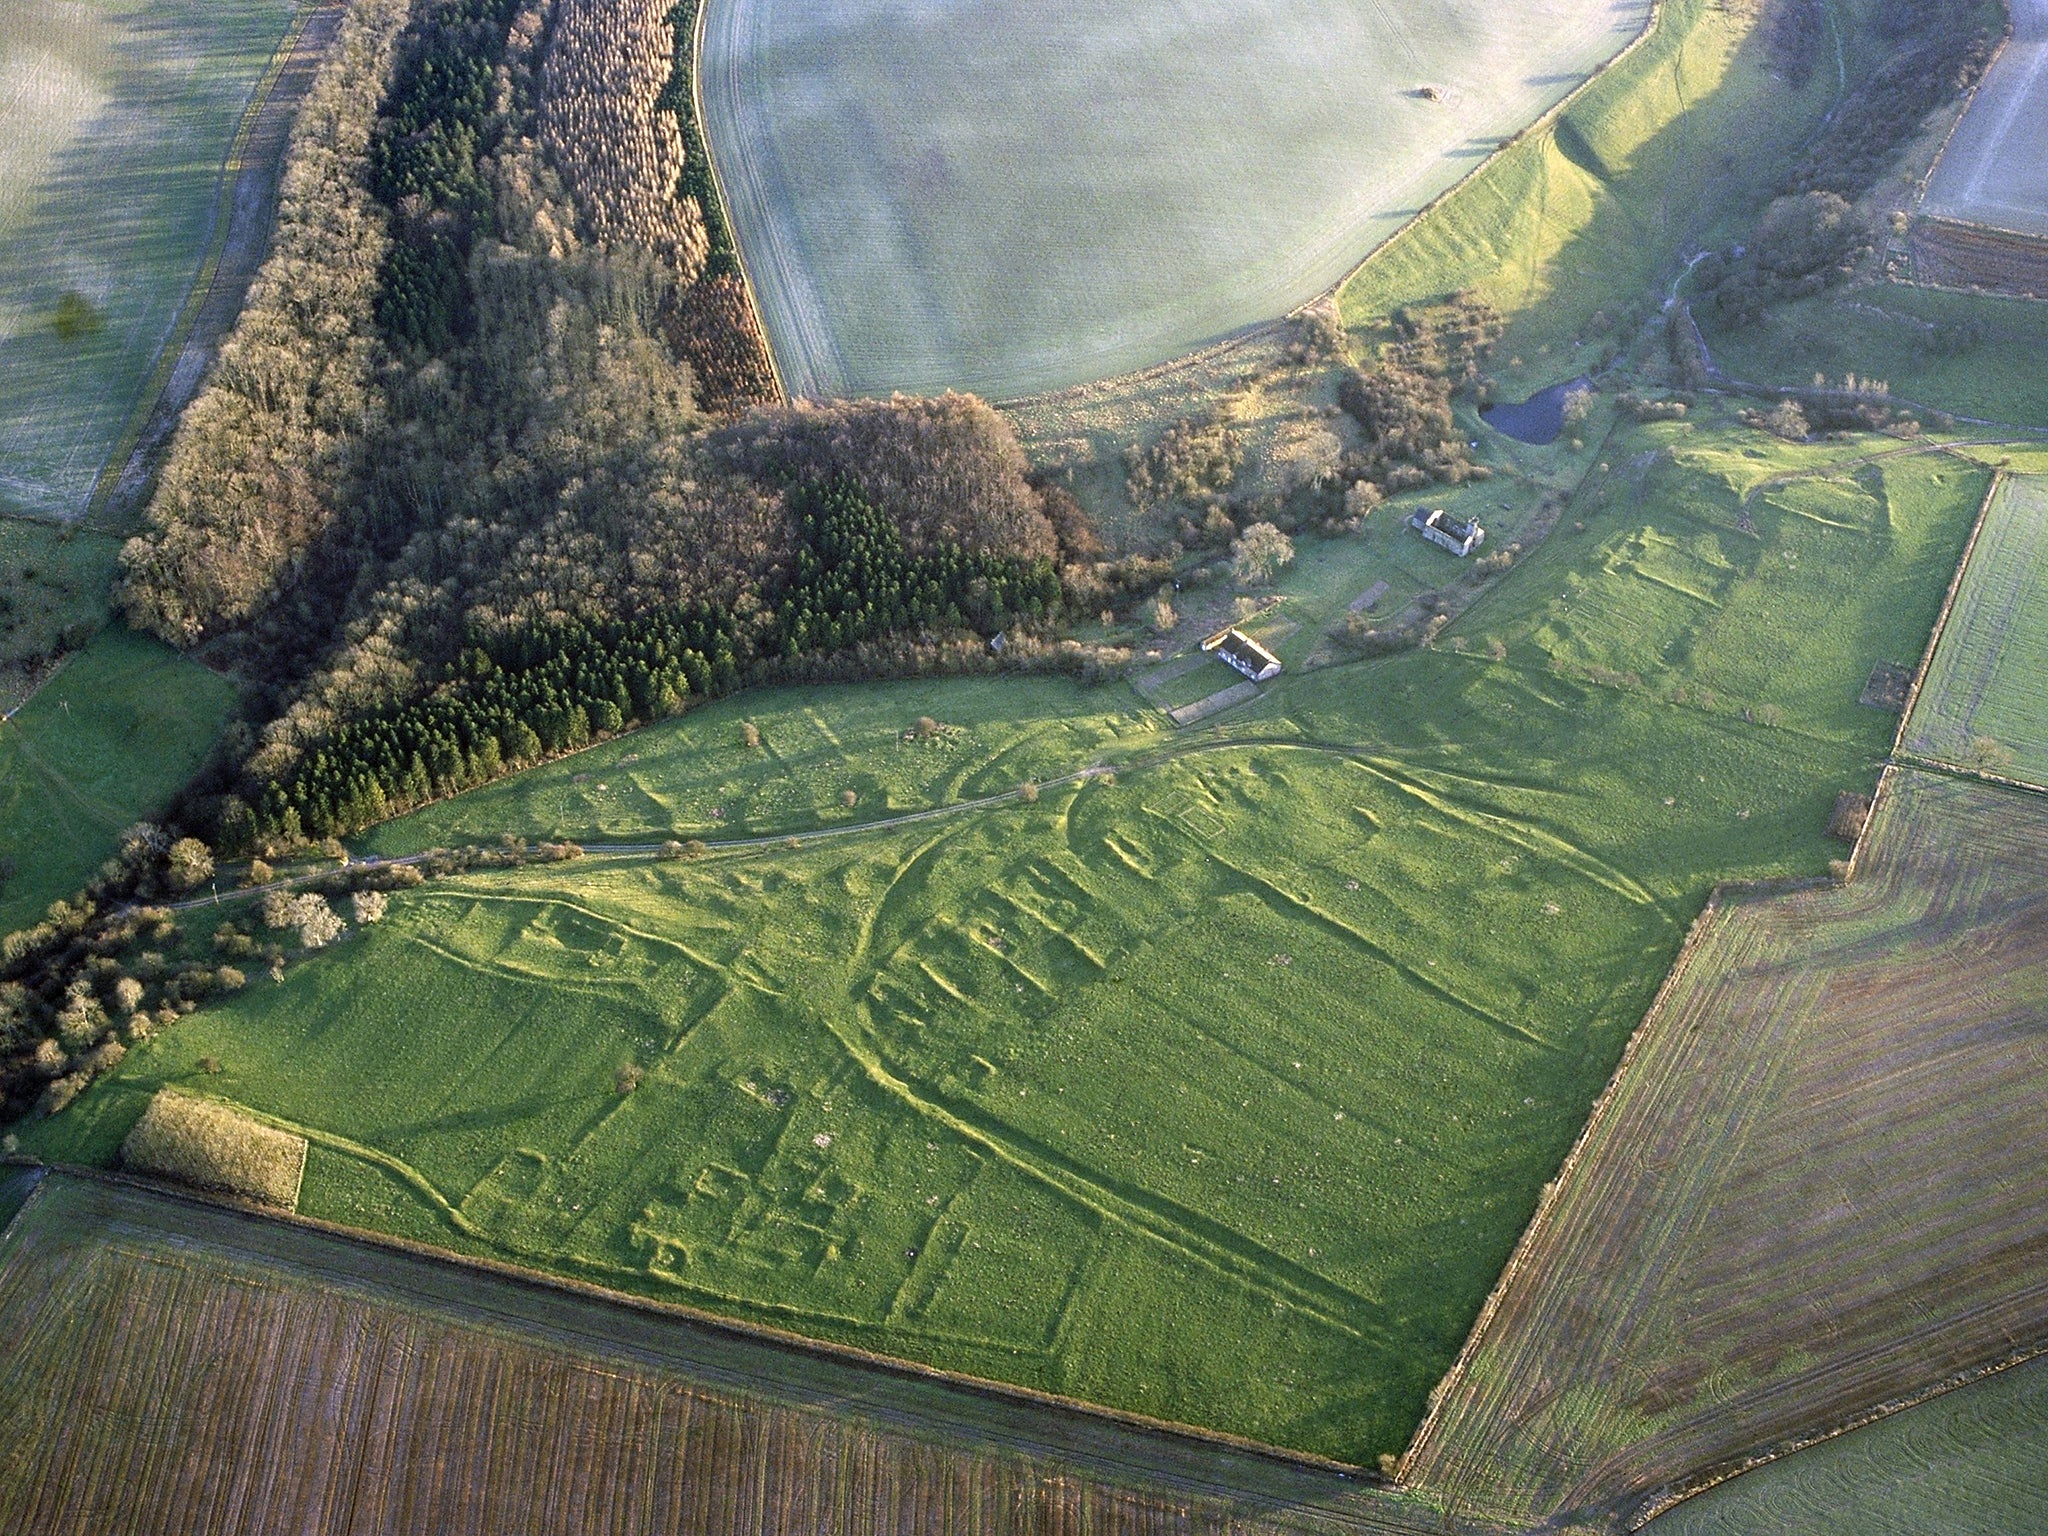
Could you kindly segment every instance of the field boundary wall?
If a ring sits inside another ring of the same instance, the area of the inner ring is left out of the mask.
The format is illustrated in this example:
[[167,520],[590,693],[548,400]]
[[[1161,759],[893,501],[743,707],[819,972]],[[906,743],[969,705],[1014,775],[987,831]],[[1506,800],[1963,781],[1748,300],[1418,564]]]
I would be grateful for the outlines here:
[[700,0],[692,20],[689,91],[691,108],[696,120],[698,140],[703,147],[706,164],[716,188],[721,212],[734,253],[743,291],[779,401],[787,402],[791,397],[763,317],[747,254],[730,210],[732,205],[712,148],[703,105],[700,82],[707,12],[717,0]]
[[989,1400],[1077,1416],[1139,1432],[1228,1451],[1296,1469],[1337,1474],[1365,1486],[1385,1487],[1388,1481],[1372,1469],[1231,1434],[947,1370],[837,1342],[814,1339],[765,1324],[732,1318],[680,1303],[659,1301],[587,1282],[258,1204],[226,1193],[175,1185],[88,1165],[42,1163],[32,1158],[0,1157],[0,1167],[38,1167],[112,1187],[143,1192],[163,1200],[226,1209],[259,1220],[291,1226],[445,1267],[469,1269],[518,1286],[626,1309],[745,1342],[960,1391]]

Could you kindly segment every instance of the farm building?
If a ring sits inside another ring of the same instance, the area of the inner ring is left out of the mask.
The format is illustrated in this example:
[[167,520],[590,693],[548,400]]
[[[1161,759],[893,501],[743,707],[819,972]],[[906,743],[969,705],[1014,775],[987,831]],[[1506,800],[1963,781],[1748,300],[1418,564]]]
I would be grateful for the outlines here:
[[1202,641],[1202,650],[1216,655],[1253,682],[1262,682],[1278,674],[1283,669],[1280,660],[1264,647],[1235,627],[1229,627]]
[[1444,509],[1436,509],[1410,517],[1410,524],[1426,539],[1460,557],[1467,556],[1484,541],[1485,531],[1475,520],[1463,519]]

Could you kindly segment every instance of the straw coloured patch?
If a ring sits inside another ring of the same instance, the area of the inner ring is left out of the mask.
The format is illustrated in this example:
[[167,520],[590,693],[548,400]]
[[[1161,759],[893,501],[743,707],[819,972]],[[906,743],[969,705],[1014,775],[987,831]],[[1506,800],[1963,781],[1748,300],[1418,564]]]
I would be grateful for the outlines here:
[[159,1091],[122,1146],[122,1161],[127,1168],[289,1209],[296,1207],[306,1159],[307,1139],[263,1124],[229,1106],[167,1088]]

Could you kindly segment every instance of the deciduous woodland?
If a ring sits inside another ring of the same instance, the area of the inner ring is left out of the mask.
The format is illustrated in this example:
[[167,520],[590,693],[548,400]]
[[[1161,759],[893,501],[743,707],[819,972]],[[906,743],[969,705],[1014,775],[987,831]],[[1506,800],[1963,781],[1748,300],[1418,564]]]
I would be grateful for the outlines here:
[[[1060,539],[1007,422],[971,397],[783,407],[746,403],[732,359],[760,345],[733,294],[699,287],[735,281],[728,237],[708,238],[672,70],[687,66],[687,13],[664,16],[645,3],[369,0],[356,8],[299,128],[272,257],[214,379],[181,428],[142,533],[124,549],[122,600],[133,623],[256,679],[256,710],[195,815],[230,850],[344,830],[735,686],[897,635],[892,664],[916,669],[981,654],[984,637],[1013,628],[1027,661],[1063,602]],[[513,654],[555,657],[512,690],[488,659]],[[1067,584],[1099,585],[1090,568],[1067,560]],[[1068,557],[1093,543],[1070,525]]]

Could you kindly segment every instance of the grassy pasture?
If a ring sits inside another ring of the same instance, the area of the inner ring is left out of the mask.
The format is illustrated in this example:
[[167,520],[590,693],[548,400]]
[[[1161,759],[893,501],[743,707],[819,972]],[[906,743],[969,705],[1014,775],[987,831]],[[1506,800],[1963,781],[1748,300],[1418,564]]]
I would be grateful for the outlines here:
[[[1733,331],[1714,326],[1710,315],[1706,335],[1715,363],[1731,377],[1766,386],[1809,386],[1817,372],[1834,381],[1850,374],[1888,381],[1895,395],[1970,418],[2034,427],[2048,425],[2048,382],[2037,362],[2048,343],[2048,304],[1986,294],[1961,293],[1891,283],[1851,288],[1772,307],[1756,325]],[[1938,327],[1974,327],[1977,339],[1951,354],[1938,347]]]
[[83,511],[102,465],[131,417],[199,268],[215,228],[220,170],[250,95],[287,28],[295,6],[286,0],[94,0],[60,9],[16,4],[0,13],[0,379],[0,510],[67,517]]
[[1903,745],[1911,752],[1946,763],[1979,768],[2037,783],[2048,783],[2048,480],[2031,477],[2004,480],[1989,510],[1917,700]]
[[[1836,848],[1821,833],[1837,790],[1871,783],[1894,722],[1853,704],[1873,661],[1918,654],[1987,476],[1938,454],[1863,463],[1860,444],[1795,449],[1756,434],[1689,425],[1618,431],[1563,530],[1479,600],[1437,649],[1291,676],[1213,730],[1171,734],[1130,690],[1004,679],[746,696],[380,829],[387,851],[517,830],[635,841],[663,831],[801,833],[962,800],[1103,761],[1118,772],[928,822],[689,863],[586,863],[466,877],[394,899],[386,922],[140,1047],[72,1109],[25,1132],[44,1154],[107,1159],[154,1091],[222,1063],[204,1086],[310,1138],[301,1210],[979,1374],[1356,1459],[1401,1445],[1714,880],[1816,873]],[[961,729],[950,743],[900,740],[919,712]],[[1463,630],[1499,638],[1505,656],[1448,645]],[[1325,572],[1294,603],[1352,586]]]
[[[1162,741],[1167,724],[1121,685],[1090,689],[1062,679],[957,678],[825,688],[793,687],[758,690],[699,709],[673,725],[635,733],[580,754],[549,775],[520,775],[484,793],[461,796],[372,830],[363,840],[370,851],[392,854],[535,833],[589,843],[765,836],[873,820],[896,813],[1014,790],[1026,781],[1062,776],[1107,754],[1126,755]],[[941,727],[931,739],[914,739],[915,722],[928,715]],[[741,729],[750,722],[762,745],[745,747]],[[854,808],[841,803],[848,790],[858,797]]]
[[1497,305],[1512,321],[1495,368],[1504,398],[1517,398],[1592,368],[1653,309],[1690,248],[1754,212],[1801,142],[1829,109],[1838,86],[1835,70],[1821,70],[1798,92],[1771,70],[1757,31],[1757,11],[1704,0],[1667,0],[1647,41],[1588,87],[1558,119],[1522,140],[1373,255],[1339,292],[1342,315],[1351,327],[1376,327],[1397,307],[1469,288]]
[[746,0],[710,8],[701,68],[705,126],[783,376],[798,394],[872,393],[954,387],[1007,397],[1150,366],[1313,299],[1429,201],[1619,51],[1645,24],[1646,4],[1551,0],[1509,8],[1452,0],[1419,8],[1147,3],[1110,10],[1069,0],[1024,11],[994,3],[888,9]]
[[0,518],[0,710],[19,704],[32,676],[22,665],[74,648],[105,622],[108,592],[120,541],[105,534],[23,518]]
[[1929,183],[1922,207],[1930,214],[2048,237],[2048,0],[2008,0],[2013,32],[1997,62],[1981,83],[1968,110],[1954,132]]
[[433,1531],[453,1536],[572,1530],[583,1536],[766,1536],[773,1531],[913,1529],[989,1536],[1029,1529],[1081,1536],[1271,1536],[1321,1527],[1383,1534],[1436,1529],[1413,1504],[1324,1474],[1042,1407],[971,1394],[603,1302],[191,1202],[54,1174],[0,1237],[0,1319],[11,1345],[0,1375],[0,1415],[12,1428],[0,1493],[0,1521],[9,1531],[146,1530],[171,1536],[233,1528],[254,1512],[272,1529]]
[[2048,1000],[2048,926],[2042,923],[2048,818],[2030,795],[1902,770],[1880,799],[1854,884],[1773,897],[1728,897],[1705,921],[1559,1196],[1529,1235],[1500,1306],[1417,1449],[1415,1475],[1459,1504],[1507,1518],[1570,1510],[1626,1512],[1672,1481],[1843,1423],[1872,1406],[1997,1360],[2048,1325],[2048,1206],[2039,1183],[2038,1031]]
[[231,684],[158,644],[123,630],[106,630],[0,728],[0,857],[11,861],[13,873],[0,888],[0,933],[34,922],[50,902],[72,895],[113,850],[120,829],[152,813],[190,778],[220,730],[234,699]]
[[1853,1529],[1874,1536],[1914,1536],[1936,1530],[1956,1536],[1999,1536],[2048,1524],[2048,1499],[2038,1473],[2048,1456],[2048,1362],[2037,1361],[1999,1374],[1753,1471],[1680,1505],[1647,1527],[1656,1536],[1805,1536]]

